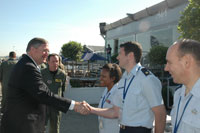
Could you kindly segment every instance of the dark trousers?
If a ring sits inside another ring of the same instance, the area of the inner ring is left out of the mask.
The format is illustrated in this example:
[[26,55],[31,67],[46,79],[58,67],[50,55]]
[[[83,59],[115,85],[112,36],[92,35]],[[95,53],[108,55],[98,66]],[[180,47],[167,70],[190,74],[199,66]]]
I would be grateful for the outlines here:
[[150,129],[143,127],[130,127],[126,126],[125,128],[120,128],[120,133],[151,133],[151,129]]

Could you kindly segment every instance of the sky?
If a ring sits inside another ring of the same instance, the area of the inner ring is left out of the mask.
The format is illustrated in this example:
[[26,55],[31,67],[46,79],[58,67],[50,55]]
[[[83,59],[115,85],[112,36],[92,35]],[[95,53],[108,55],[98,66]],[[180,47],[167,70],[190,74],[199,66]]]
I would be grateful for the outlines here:
[[105,42],[103,38],[100,34],[99,23],[104,22],[108,24],[112,23],[118,20],[126,17],[126,13],[135,13],[139,11],[163,1],[164,0],[0,0],[0,56],[7,56],[10,51],[15,51],[18,56],[25,53],[27,44],[32,38],[37,37],[45,38],[49,43],[50,53],[59,53],[63,44],[67,43],[70,41],[75,41],[80,43],[83,45],[87,45],[104,46]]

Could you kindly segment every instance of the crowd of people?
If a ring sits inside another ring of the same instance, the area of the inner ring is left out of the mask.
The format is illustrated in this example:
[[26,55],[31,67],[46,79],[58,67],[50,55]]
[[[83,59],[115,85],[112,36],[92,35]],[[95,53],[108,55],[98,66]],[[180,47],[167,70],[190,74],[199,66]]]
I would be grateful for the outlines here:
[[[19,61],[16,61],[16,52],[10,52],[9,59],[1,64],[0,69],[0,81],[2,85],[2,108],[1,113],[3,114],[0,129],[1,133],[41,133],[46,131],[49,123],[49,133],[59,133],[61,114],[62,112],[66,113],[70,109],[84,115],[93,114],[98,115],[99,127],[99,133],[151,133],[153,127],[155,133],[164,133],[166,121],[166,112],[161,92],[162,88],[160,80],[150,71],[141,65],[140,62],[142,55],[142,46],[137,42],[126,42],[120,45],[120,50],[117,58],[119,65],[112,63],[105,64],[101,70],[100,81],[100,85],[105,88],[97,108],[90,105],[85,101],[79,102],[64,97],[64,93],[66,86],[67,75],[63,68],[59,54],[49,54],[49,46],[47,41],[42,38],[34,38],[28,42],[26,52]],[[200,106],[197,104],[200,99],[200,67],[200,42],[189,39],[183,39],[176,42],[169,47],[166,56],[167,63],[164,70],[170,73],[175,83],[182,84],[176,91],[174,95],[174,104],[171,112],[172,122],[172,133],[196,133],[200,132]],[[41,68],[41,64],[46,62],[45,66]],[[123,74],[121,68],[125,70]],[[155,120],[155,126],[152,125]]]

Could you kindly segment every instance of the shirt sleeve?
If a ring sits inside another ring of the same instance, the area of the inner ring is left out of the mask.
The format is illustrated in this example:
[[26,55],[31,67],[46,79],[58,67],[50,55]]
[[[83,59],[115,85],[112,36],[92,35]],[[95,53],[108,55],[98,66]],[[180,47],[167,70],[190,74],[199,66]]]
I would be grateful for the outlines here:
[[75,101],[73,100],[72,100],[70,105],[69,110],[73,110],[75,105]]
[[149,76],[144,79],[143,82],[142,87],[143,85],[142,90],[142,92],[144,96],[147,100],[148,101],[151,108],[157,106],[162,105],[163,103],[161,91],[161,82],[154,76],[149,75]]
[[[122,92],[123,88],[122,87],[119,87],[119,85],[115,85],[114,87],[117,87],[115,88],[116,89],[113,95],[113,97],[112,97],[112,103],[113,105],[121,108],[122,107],[122,93],[123,91]],[[114,88],[113,89],[114,89]]]

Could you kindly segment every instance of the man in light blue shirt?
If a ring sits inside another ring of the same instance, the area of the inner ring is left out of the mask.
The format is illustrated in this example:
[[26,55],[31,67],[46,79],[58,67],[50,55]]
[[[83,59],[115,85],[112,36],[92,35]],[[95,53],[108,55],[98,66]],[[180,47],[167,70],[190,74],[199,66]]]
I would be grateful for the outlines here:
[[199,105],[200,97],[200,46],[200,42],[195,41],[195,40],[188,39],[184,39],[174,43],[168,50],[166,57],[167,63],[165,70],[169,72],[173,78],[173,81],[176,83],[183,84],[183,86],[176,91],[174,97],[174,103],[173,108],[171,112],[172,119],[173,133],[199,133],[200,131],[200,103]]
[[101,116],[106,117],[112,118],[119,117],[120,121],[120,133],[151,133],[151,129],[153,128],[153,122],[155,118],[155,133],[163,133],[165,126],[166,113],[161,94],[161,84],[159,80],[149,71],[145,68],[140,65],[140,61],[142,54],[142,48],[140,44],[136,42],[127,42],[120,45],[120,50],[119,54],[117,58],[119,61],[119,65],[126,70],[118,84],[119,85],[113,86],[118,88],[114,96],[113,101],[114,106],[111,108],[95,110],[91,107],[91,111]]

